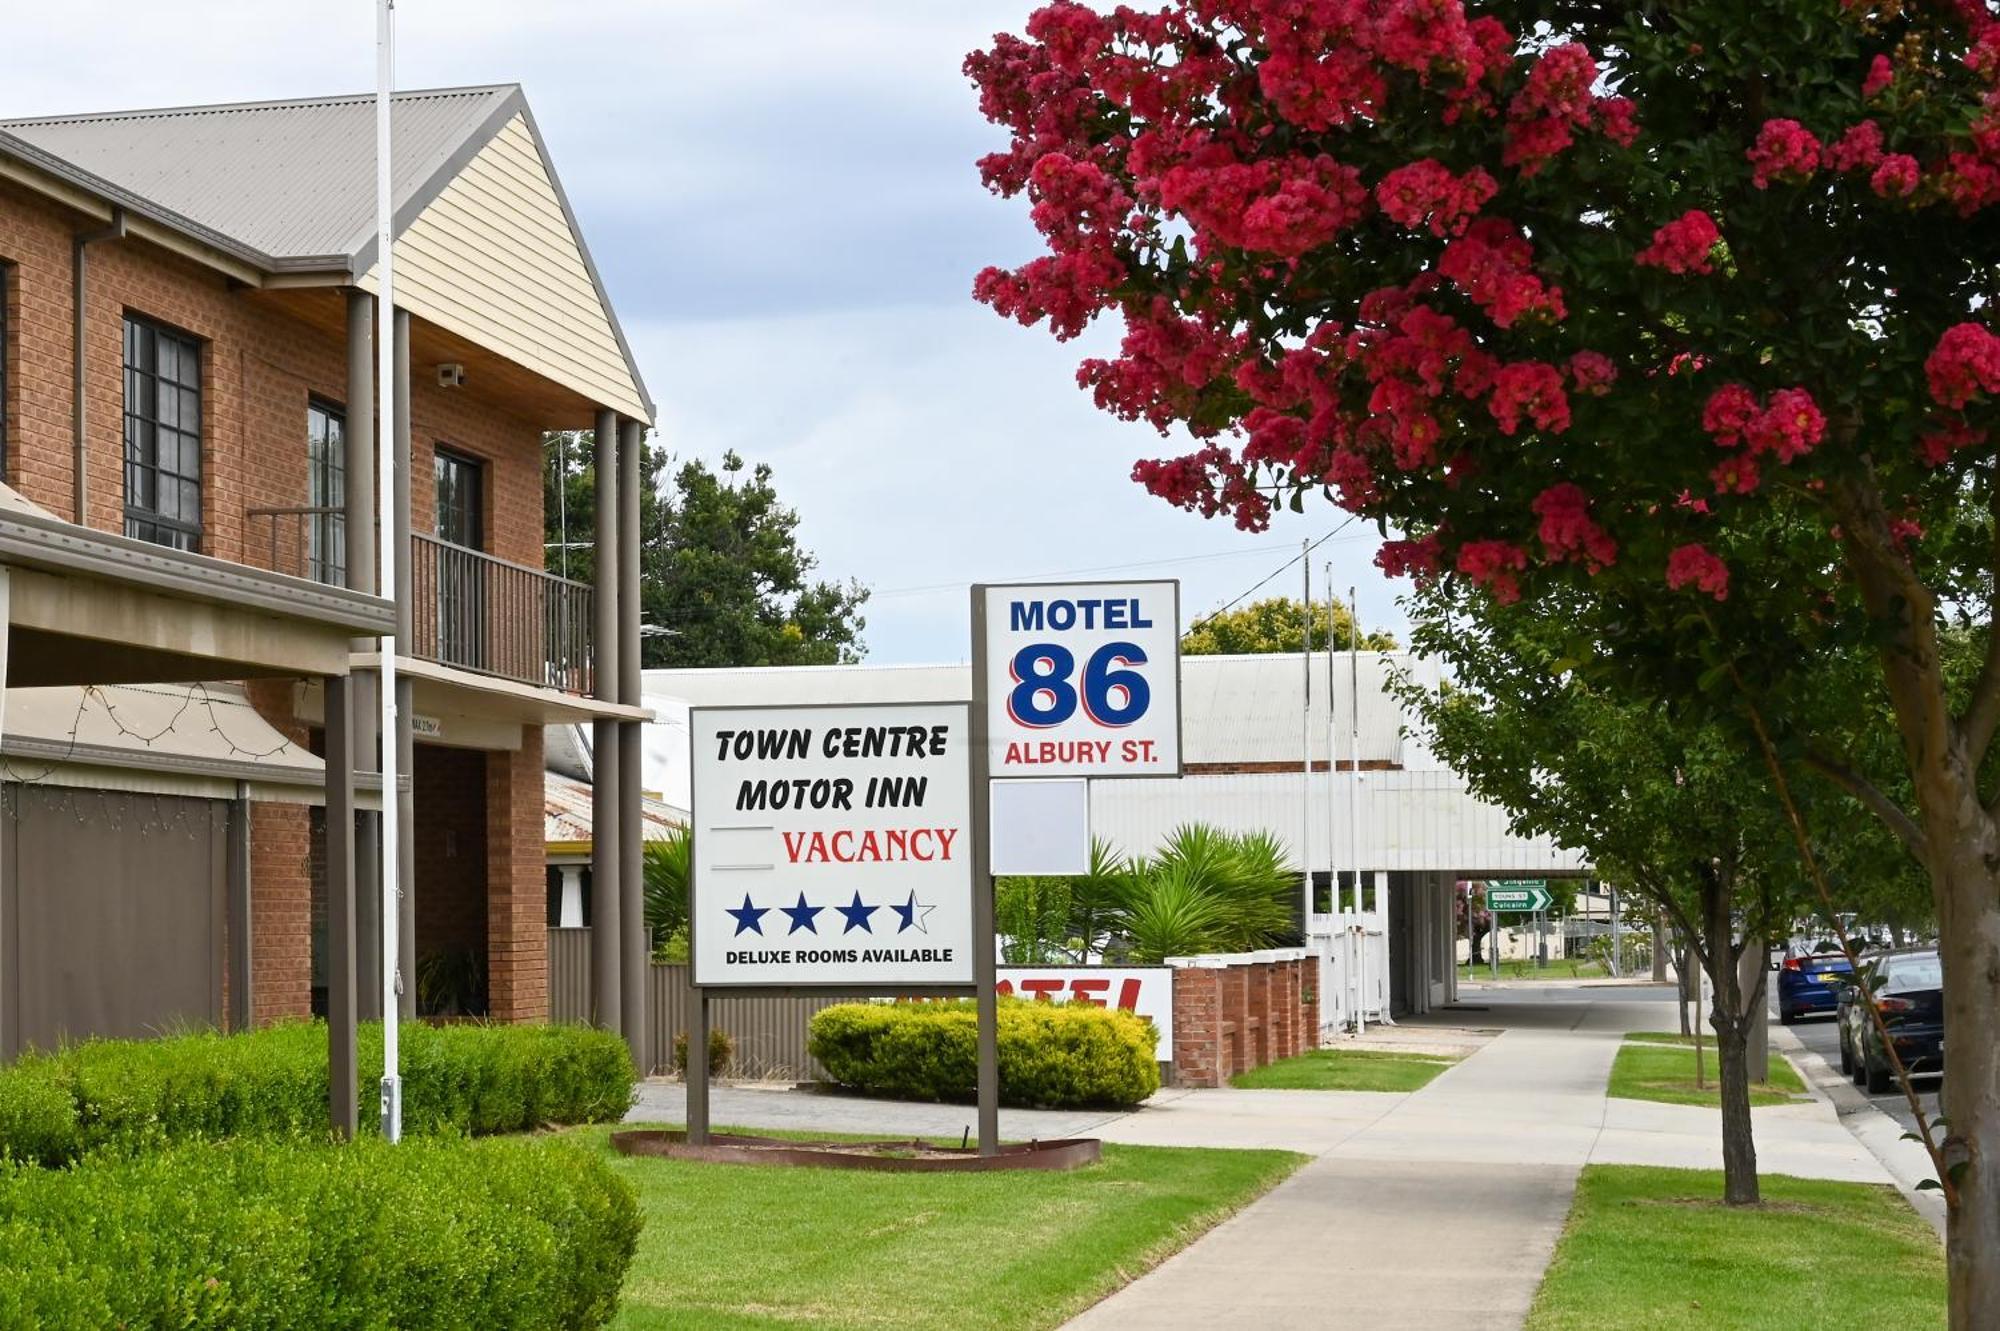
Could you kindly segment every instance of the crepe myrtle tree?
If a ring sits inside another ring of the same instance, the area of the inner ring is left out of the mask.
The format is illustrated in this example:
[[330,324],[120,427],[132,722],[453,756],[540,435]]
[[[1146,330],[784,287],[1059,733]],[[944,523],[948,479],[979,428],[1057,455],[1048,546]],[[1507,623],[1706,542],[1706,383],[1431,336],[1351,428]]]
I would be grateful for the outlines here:
[[[973,294],[1002,314],[1070,339],[1101,314],[1124,325],[1116,353],[1083,361],[1077,377],[1104,409],[1175,437],[1168,456],[1138,462],[1133,478],[1168,502],[1255,529],[1321,495],[1383,527],[1386,571],[1470,579],[1497,602],[1536,604],[1566,588],[1617,610],[1588,667],[1632,671],[1669,693],[1748,717],[1776,781],[1805,760],[1889,824],[1930,875],[1943,945],[1953,1065],[1944,1094],[1951,1135],[1934,1144],[1949,1208],[1953,1325],[2000,1326],[2000,911],[2000,808],[1984,762],[2000,719],[2000,641],[1989,633],[2000,543],[1993,435],[2000,352],[1989,304],[2000,250],[2000,24],[1987,0],[1714,0],[1612,5],[1575,0],[1176,0],[1149,12],[1053,3],[966,60],[983,112],[1011,136],[979,169],[1000,195],[1025,195],[1047,252],[977,276]],[[1872,660],[1897,736],[1895,772],[1872,772],[1798,719],[1813,670],[1833,656]],[[1981,665],[1955,706],[1939,640],[1955,624],[1978,641]]]

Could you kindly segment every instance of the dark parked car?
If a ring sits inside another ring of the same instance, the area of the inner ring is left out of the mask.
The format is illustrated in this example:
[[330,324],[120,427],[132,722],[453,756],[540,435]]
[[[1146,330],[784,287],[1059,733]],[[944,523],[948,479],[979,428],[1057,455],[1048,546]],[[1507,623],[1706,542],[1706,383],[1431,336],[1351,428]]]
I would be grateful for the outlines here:
[[1839,1000],[1839,1038],[1841,1068],[1874,1094],[1892,1089],[1893,1070],[1881,1033],[1869,1016],[1859,990],[1865,984],[1872,990],[1897,1056],[1912,1075],[1943,1073],[1942,971],[1939,956],[1934,949],[1888,953],[1865,964],[1855,982],[1845,986]]
[[1779,969],[1778,997],[1780,1020],[1788,1025],[1804,1015],[1835,1013],[1840,990],[1851,976],[1853,968],[1844,954],[1835,951],[1795,954],[1786,958]]

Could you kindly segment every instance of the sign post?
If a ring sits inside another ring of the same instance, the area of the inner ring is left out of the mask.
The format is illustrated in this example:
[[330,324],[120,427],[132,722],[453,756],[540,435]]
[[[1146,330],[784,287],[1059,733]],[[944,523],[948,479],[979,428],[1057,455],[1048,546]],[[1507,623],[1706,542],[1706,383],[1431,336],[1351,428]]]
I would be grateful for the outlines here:
[[996,1156],[999,1145],[999,1083],[997,1037],[997,941],[995,923],[995,886],[991,866],[991,787],[990,758],[992,739],[986,695],[988,630],[985,599],[975,585],[971,605],[972,677],[970,782],[973,799],[972,855],[977,1041],[976,1082],[976,1111],[979,1154]]

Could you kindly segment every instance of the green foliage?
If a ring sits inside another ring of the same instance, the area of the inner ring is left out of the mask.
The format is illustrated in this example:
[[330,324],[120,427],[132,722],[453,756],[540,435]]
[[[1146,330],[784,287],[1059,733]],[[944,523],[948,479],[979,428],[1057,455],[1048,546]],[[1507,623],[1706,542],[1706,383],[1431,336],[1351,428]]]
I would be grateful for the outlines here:
[[25,1327],[326,1328],[589,1328],[609,1321],[641,1227],[635,1196],[595,1152],[555,1143],[412,1141],[394,1147],[363,1141],[339,1148],[292,1143],[185,1144],[159,1153],[100,1159],[66,1172],[8,1166],[0,1181],[0,1324]]
[[418,958],[416,969],[419,1014],[435,1016],[485,1015],[487,1009],[487,975],[483,956],[478,949],[470,947],[426,952]]
[[[1157,1037],[1151,1022],[1132,1013],[1086,1005],[1001,999],[998,1026],[1001,1099],[1011,1105],[1054,1108],[1134,1105],[1158,1090]],[[977,1021],[974,1001],[840,1004],[822,1010],[811,1019],[808,1050],[838,1084],[863,1092],[928,1101],[969,1101],[976,1089]]]
[[[0,1154],[39,1164],[62,1164],[103,1148],[135,1152],[193,1139],[323,1137],[328,1129],[327,1031],[322,1023],[286,1023],[242,1035],[196,1034],[151,1041],[90,1041],[53,1055],[29,1057],[0,1072]],[[625,1043],[615,1035],[582,1026],[406,1025],[401,1039],[406,1133],[477,1135],[528,1130],[547,1124],[617,1120],[629,1108],[635,1076]],[[362,1067],[380,1067],[380,1026],[368,1023],[357,1040]],[[375,1122],[376,1088],[364,1077],[359,1097],[363,1126]]]
[[1286,864],[1282,846],[1267,832],[1232,834],[1198,822],[1177,828],[1155,858],[1127,860],[1105,842],[1093,841],[1090,873],[1067,878],[1006,878],[996,882],[996,918],[1007,959],[1015,964],[1082,963],[1104,956],[1154,963],[1168,956],[1255,950],[1296,935],[1300,872]]
[[[719,1075],[725,1071],[735,1054],[735,1041],[726,1032],[711,1028],[709,1035],[709,1052],[708,1069],[711,1075]],[[688,1032],[682,1031],[675,1036],[673,1051],[673,1066],[683,1074],[687,1073],[690,1036]]]
[[[698,459],[685,462],[668,477],[671,460],[663,447],[649,443],[644,453],[641,513],[641,613],[644,623],[667,631],[641,640],[644,667],[800,665],[859,661],[864,652],[862,607],[869,592],[858,583],[812,579],[817,559],[798,545],[799,514],[778,500],[767,463],[750,468],[733,452],[723,455],[720,475]],[[545,518],[548,570],[586,581],[593,576],[595,478],[592,431],[552,433],[545,441]]]
[[655,956],[677,936],[684,939],[688,925],[691,875],[691,830],[684,826],[673,829],[665,839],[645,842],[643,848],[643,890],[645,923]]
[[[1181,649],[1187,655],[1298,653],[1304,648],[1304,619],[1300,601],[1283,596],[1261,600],[1204,618],[1182,638]],[[1310,611],[1313,650],[1327,650],[1330,616],[1334,650],[1394,651],[1398,647],[1394,636],[1383,632],[1366,633],[1356,644],[1354,619],[1346,606],[1330,606],[1315,602]]]

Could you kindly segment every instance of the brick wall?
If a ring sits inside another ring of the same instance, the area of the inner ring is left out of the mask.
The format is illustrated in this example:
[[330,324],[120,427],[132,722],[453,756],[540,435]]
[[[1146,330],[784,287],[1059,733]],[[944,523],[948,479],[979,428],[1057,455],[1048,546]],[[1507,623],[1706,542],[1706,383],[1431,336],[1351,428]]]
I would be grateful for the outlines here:
[[[270,294],[231,288],[222,276],[138,240],[100,242],[89,250],[87,291],[88,525],[108,532],[123,530],[123,317],[128,311],[190,333],[203,341],[203,552],[261,566],[270,564],[270,520],[245,518],[245,508],[302,505],[307,499],[305,416],[312,395],[339,404],[345,397],[345,340],[291,314]],[[18,367],[9,365],[8,479],[28,497],[64,517],[72,513],[71,384],[71,235],[84,224],[16,186],[0,182],[0,262],[15,265],[9,333]],[[439,441],[487,463],[487,548],[502,557],[540,567],[542,549],[541,429],[475,384],[459,389],[439,389],[426,364],[412,366],[413,529],[433,529],[432,455]],[[281,568],[296,572],[296,546],[289,526],[280,545]]]
[[487,828],[487,929],[492,1017],[505,1021],[542,1021],[548,1018],[547,921],[543,731],[539,726],[524,727],[524,742],[518,751],[493,751],[486,754]]
[[1223,1087],[1236,1074],[1318,1047],[1317,960],[1280,953],[1202,959],[1201,964],[1177,965],[1174,971],[1173,1078],[1176,1085],[1194,1087]]

